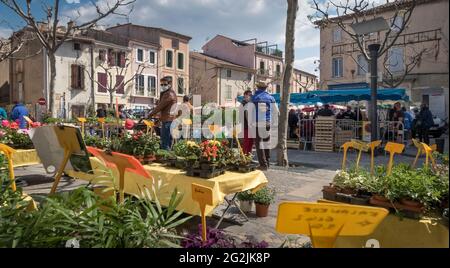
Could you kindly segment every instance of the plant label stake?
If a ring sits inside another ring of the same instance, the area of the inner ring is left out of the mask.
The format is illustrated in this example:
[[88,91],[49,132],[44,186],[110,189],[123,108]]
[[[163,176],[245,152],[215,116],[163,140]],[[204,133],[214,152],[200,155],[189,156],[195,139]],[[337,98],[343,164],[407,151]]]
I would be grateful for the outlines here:
[[11,187],[14,192],[16,191],[15,177],[13,164],[12,157],[13,154],[17,152],[12,148],[6,145],[2,144],[0,144],[0,152],[3,152],[5,155],[8,161],[9,177],[11,181]]
[[347,156],[348,149],[352,147],[353,143],[351,142],[348,142],[344,143],[341,147],[343,150],[343,156],[342,165],[341,169],[344,170],[345,170],[346,166]]
[[[15,182],[14,165],[13,167],[12,155],[17,151],[12,148],[6,145],[2,144],[0,144],[0,152],[4,153],[8,161],[9,178],[11,182],[11,187],[14,192],[17,190]],[[35,202],[31,197],[24,193],[22,193],[24,200],[29,201],[29,203],[27,209],[28,211],[37,210],[37,207]]]
[[359,167],[360,160],[362,155],[362,152],[365,151],[367,152],[369,148],[367,143],[357,140],[352,140],[352,147],[358,150],[359,151],[358,154],[356,164],[356,169],[360,168]]
[[376,140],[378,141],[374,141],[370,143],[369,142],[369,146],[371,151],[371,166],[370,171],[371,169],[371,175],[375,174],[374,173],[374,165],[375,167],[374,161],[374,157],[375,149],[380,146],[382,142],[381,140]]
[[200,207],[201,212],[202,230],[202,238],[203,242],[206,242],[206,227],[207,229],[206,222],[206,214],[205,216],[206,205],[214,206],[213,205],[212,189],[211,188],[200,185],[193,183],[192,184],[192,198],[193,200],[198,202]]
[[415,158],[411,166],[411,168],[415,168],[416,165],[419,157],[420,157],[421,154],[425,154],[425,151],[422,144],[416,139],[412,139],[413,144],[414,144],[417,149],[417,153]]
[[429,164],[429,160],[431,160],[433,169],[437,169],[436,163],[434,157],[432,156],[433,150],[431,147],[424,143],[421,143],[424,149],[426,156],[425,167],[428,168]]
[[143,120],[143,121],[146,126],[146,134],[149,134],[150,129],[151,131],[151,135],[153,135],[153,132],[154,122],[147,120]]
[[82,133],[83,138],[85,134],[85,126],[86,118],[80,117],[76,119],[81,123]]
[[50,194],[55,194],[56,190],[65,168],[72,154],[73,153],[81,151],[81,147],[77,137],[77,128],[68,127],[60,126],[55,126],[54,128],[58,141],[60,145],[64,150],[64,155],[63,160],[55,176],[55,181],[53,184]]
[[387,175],[389,175],[391,174],[394,160],[394,156],[397,152],[397,154],[401,154],[403,151],[405,147],[405,145],[403,144],[388,142],[385,147],[385,151],[388,151],[390,154],[390,156],[387,171]]
[[144,169],[142,165],[135,157],[128,155],[114,152],[111,154],[109,154],[104,151],[91,147],[87,147],[88,151],[99,159],[103,160],[108,167],[116,167],[119,173],[119,202],[122,203],[124,202],[124,194],[125,174],[126,170],[149,179],[152,179],[152,176]]
[[104,128],[105,122],[105,118],[98,118],[98,122],[101,124],[103,139],[104,139],[106,138],[105,133],[105,126]]
[[366,236],[372,234],[378,226],[389,213],[389,211],[383,208],[333,203],[286,202],[284,202],[279,205],[277,220],[275,229],[280,233],[289,234],[301,234],[310,236],[314,248],[329,248],[333,247],[338,236]]

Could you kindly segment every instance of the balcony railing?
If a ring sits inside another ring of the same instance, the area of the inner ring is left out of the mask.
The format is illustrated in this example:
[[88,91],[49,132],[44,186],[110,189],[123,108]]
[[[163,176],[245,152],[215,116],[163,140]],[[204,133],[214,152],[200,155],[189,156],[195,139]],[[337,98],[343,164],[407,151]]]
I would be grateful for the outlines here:
[[[425,31],[410,33],[399,35],[395,43],[396,46],[403,45],[412,44],[426,42],[434,41],[438,41],[442,39],[441,29],[435,29],[433,30]],[[349,43],[337,45],[332,46],[332,56],[352,53],[361,51],[357,43],[353,42],[354,43]],[[380,41],[374,38],[366,41],[366,46],[375,43]],[[388,44],[392,42],[394,37],[390,36],[388,42]]]
[[267,55],[279,57],[283,57],[283,52],[281,50],[274,48],[265,47],[261,46],[257,46],[256,49],[256,51]]

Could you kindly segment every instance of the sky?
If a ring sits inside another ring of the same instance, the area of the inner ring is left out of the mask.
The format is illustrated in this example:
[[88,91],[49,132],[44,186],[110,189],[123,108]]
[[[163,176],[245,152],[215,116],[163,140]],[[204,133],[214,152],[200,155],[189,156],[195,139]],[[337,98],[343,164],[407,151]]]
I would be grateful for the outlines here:
[[[121,11],[127,13],[131,12],[128,19],[120,16],[109,17],[99,23],[103,26],[111,26],[121,23],[131,22],[137,24],[156,27],[160,27],[186,35],[191,36],[190,49],[200,51],[203,44],[218,34],[224,35],[239,40],[244,40],[256,38],[260,41],[267,41],[272,44],[278,44],[280,49],[284,51],[285,28],[287,7],[287,0],[136,0],[132,9],[128,8]],[[308,20],[307,16],[313,13],[308,0],[300,0],[296,23],[295,48],[295,67],[299,69],[319,75],[315,61],[319,59],[319,31]],[[63,21],[69,18],[77,18],[77,22],[92,18],[95,14],[95,7],[87,0],[61,0],[62,6]],[[4,37],[11,33],[11,29],[15,29],[23,25],[16,15],[0,4],[0,37]],[[48,0],[34,1],[32,3],[32,11],[39,17],[43,15],[42,6],[53,1]],[[102,6],[115,0],[94,0]]]

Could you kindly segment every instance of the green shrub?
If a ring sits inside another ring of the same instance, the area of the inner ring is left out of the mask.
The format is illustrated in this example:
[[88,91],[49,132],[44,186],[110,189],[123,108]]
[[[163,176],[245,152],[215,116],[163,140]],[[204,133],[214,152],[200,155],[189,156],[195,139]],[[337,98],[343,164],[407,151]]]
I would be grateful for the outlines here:
[[273,188],[265,187],[255,193],[254,196],[254,202],[259,204],[268,205],[274,203],[275,199],[276,192],[275,191]]

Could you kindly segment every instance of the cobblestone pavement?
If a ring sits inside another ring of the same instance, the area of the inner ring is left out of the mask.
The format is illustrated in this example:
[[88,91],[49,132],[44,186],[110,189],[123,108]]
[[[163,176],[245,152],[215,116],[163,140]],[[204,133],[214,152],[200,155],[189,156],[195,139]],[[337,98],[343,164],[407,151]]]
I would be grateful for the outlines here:
[[[342,153],[329,153],[294,150],[289,150],[288,154],[291,165],[289,168],[278,167],[273,164],[269,170],[265,172],[271,186],[275,187],[277,192],[276,203],[271,205],[268,218],[257,218],[254,212],[247,214],[249,221],[244,219],[235,208],[231,208],[226,215],[226,218],[231,218],[235,222],[223,221],[220,227],[230,234],[244,240],[248,235],[258,240],[265,240],[272,247],[278,247],[286,240],[287,236],[277,233],[275,229],[278,204],[284,201],[315,201],[322,196],[321,190],[323,186],[331,182],[336,170],[340,168],[342,159]],[[48,194],[54,179],[46,173],[40,165],[16,169],[16,176],[26,183],[24,190],[33,196]],[[86,183],[85,182],[67,178],[62,178],[58,191],[69,191]],[[395,162],[412,163],[416,150],[409,146],[404,154],[396,156]],[[199,217],[195,217],[180,229],[192,231],[196,230],[199,222]],[[297,236],[289,236],[297,240],[290,246],[296,246],[309,240],[307,237]],[[388,156],[383,153],[376,157],[376,164],[387,164]],[[370,166],[370,158],[369,154],[364,154],[361,160],[361,165],[366,167]],[[350,152],[348,158],[349,167],[356,158],[356,152]],[[213,226],[217,223],[217,217],[207,218],[208,225]],[[215,210],[215,215],[220,215],[225,208],[224,203]],[[276,161],[276,154],[272,151],[272,160]],[[421,157],[419,165],[425,158]]]

